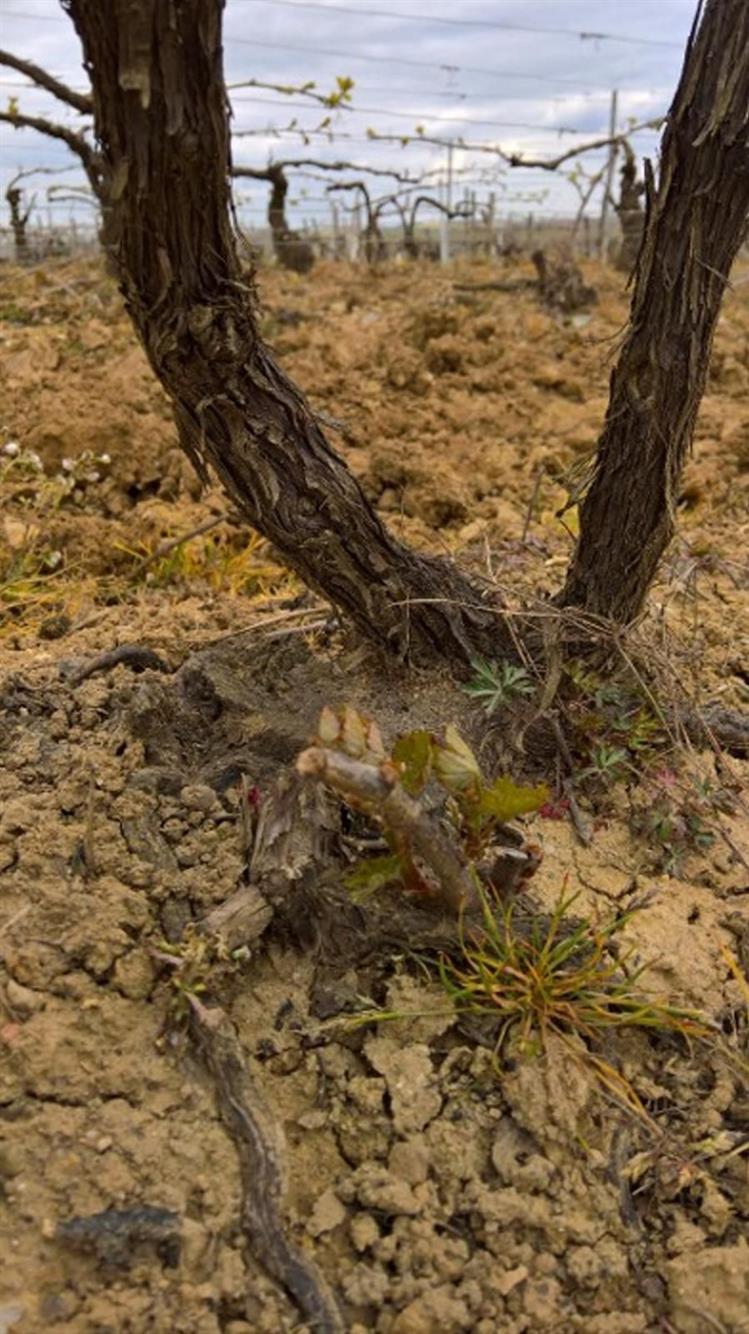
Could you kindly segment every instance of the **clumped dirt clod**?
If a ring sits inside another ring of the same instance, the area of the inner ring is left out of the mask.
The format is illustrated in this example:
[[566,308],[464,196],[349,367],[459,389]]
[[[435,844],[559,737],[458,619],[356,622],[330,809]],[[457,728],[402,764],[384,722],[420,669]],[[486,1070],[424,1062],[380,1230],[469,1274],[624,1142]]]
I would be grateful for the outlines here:
[[[405,672],[358,645],[244,533],[220,525],[148,564],[142,558],[211,521],[223,500],[200,493],[176,446],[167,408],[132,338],[115,293],[94,265],[67,263],[0,281],[4,411],[0,487],[3,503],[0,742],[0,1219],[0,1323],[16,1334],[44,1331],[227,1334],[299,1330],[303,1315],[245,1242],[237,1152],[215,1101],[216,1085],[174,1019],[188,1005],[164,962],[246,881],[248,856],[265,796],[314,735],[321,707],[348,702],[379,721],[386,736],[454,721],[488,766],[509,749],[507,715],[491,718],[447,681]],[[617,1033],[605,1050],[642,1101],[649,1123],[607,1100],[573,1050],[553,1038],[536,1059],[509,1050],[500,1079],[481,1032],[456,1023],[442,990],[410,967],[401,946],[356,951],[366,918],[336,896],[361,830],[339,828],[337,812],[320,844],[289,844],[304,921],[276,920],[261,945],[191,975],[231,1017],[249,1075],[281,1138],[286,1236],[333,1290],[347,1329],[391,1334],[551,1331],[590,1334],[696,1334],[741,1329],[749,1306],[749,1197],[746,1172],[749,1096],[741,1068],[705,1044],[688,1051],[669,1036]],[[346,424],[341,448],[392,526],[423,547],[451,550],[506,587],[508,599],[557,586],[569,551],[575,508],[558,517],[595,442],[607,398],[608,350],[626,315],[619,279],[585,267],[600,296],[586,327],[566,326],[539,310],[533,293],[459,292],[431,266],[366,273],[321,263],[310,278],[266,275],[266,333],[320,412]],[[746,1053],[746,998],[729,958],[746,968],[749,836],[743,799],[718,820],[725,837],[688,845],[678,865],[665,870],[631,826],[651,790],[629,774],[584,808],[591,841],[582,845],[561,801],[526,824],[545,856],[531,886],[539,911],[552,912],[565,879],[580,890],[579,911],[604,918],[647,895],[627,931],[642,958],[655,960],[645,980],[661,999],[705,1010]],[[694,454],[680,500],[680,534],[654,591],[647,634],[705,699],[746,709],[747,609],[747,425],[749,289],[739,284],[726,300]],[[178,1223],[179,1251],[131,1228],[152,1210]],[[106,1218],[119,1239],[114,1249],[70,1244]],[[357,1027],[346,1021],[363,1009],[391,1011],[393,1019]],[[741,795],[748,761],[730,759],[731,781]],[[495,271],[477,264],[457,278],[490,283]],[[699,762],[725,785],[726,772],[704,751]]]

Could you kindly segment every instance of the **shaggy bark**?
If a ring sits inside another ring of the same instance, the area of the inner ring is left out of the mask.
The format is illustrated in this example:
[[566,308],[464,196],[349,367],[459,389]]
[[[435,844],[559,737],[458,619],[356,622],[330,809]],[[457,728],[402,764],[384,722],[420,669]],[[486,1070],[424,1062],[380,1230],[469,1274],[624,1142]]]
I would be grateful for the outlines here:
[[216,0],[183,0],[177,7],[150,0],[64,0],[80,35],[93,90],[96,132],[116,202],[110,246],[129,312],[154,370],[171,399],[183,446],[203,476],[211,466],[252,526],[268,538],[299,577],[342,609],[369,638],[405,655],[465,663],[474,653],[511,654],[511,641],[480,589],[447,562],[409,551],[386,531],[347,467],[329,445],[305,399],[277,366],[259,337],[254,294],[243,280],[231,225],[229,140],[222,66],[220,3]]
[[672,537],[680,474],[692,442],[697,413],[704,390],[714,329],[731,265],[745,235],[749,210],[749,7],[744,0],[707,0],[698,32],[694,30],[662,143],[659,188],[652,199],[635,281],[630,328],[611,380],[609,404],[592,483],[580,508],[580,537],[561,601],[626,625],[639,614],[660,558]]
[[[273,543],[288,565],[347,614],[366,636],[404,655],[462,665],[475,654],[515,657],[513,637],[480,588],[448,563],[409,551],[389,535],[341,459],[333,452],[302,395],[276,365],[259,337],[254,295],[243,282],[230,221],[230,158],[221,51],[221,0],[183,0],[169,7],[152,0],[64,0],[81,37],[92,83],[96,130],[112,203],[110,252],[116,261],[127,306],[153,367],[172,401],[183,446],[203,476],[211,466],[250,523]],[[661,182],[651,210],[635,287],[631,328],[616,370],[593,482],[581,508],[581,536],[561,601],[625,624],[636,616],[672,530],[675,491],[704,385],[713,330],[732,259],[744,233],[749,199],[749,7],[741,0],[707,0],[700,29],[690,44],[664,142]]]

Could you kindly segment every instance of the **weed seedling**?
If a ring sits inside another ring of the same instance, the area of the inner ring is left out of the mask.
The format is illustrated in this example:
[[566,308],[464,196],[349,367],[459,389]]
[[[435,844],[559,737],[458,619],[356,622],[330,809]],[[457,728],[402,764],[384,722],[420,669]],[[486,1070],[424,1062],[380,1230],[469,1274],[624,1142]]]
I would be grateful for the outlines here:
[[649,789],[650,801],[646,809],[635,818],[635,828],[655,847],[659,867],[671,875],[678,875],[685,858],[692,854],[706,851],[714,844],[716,837],[716,819],[722,813],[730,813],[736,805],[730,792],[706,778],[694,776],[681,777],[671,770],[665,769],[657,773]]
[[133,584],[143,583],[150,587],[195,587],[203,585],[215,592],[250,598],[267,596],[272,589],[274,597],[295,591],[295,584],[287,572],[273,561],[266,543],[258,534],[242,532],[236,536],[176,539],[163,545],[143,543],[134,548],[119,544],[114,545],[131,563],[129,574]]
[[464,692],[481,703],[487,715],[491,716],[499,709],[507,707],[514,699],[530,695],[534,692],[535,686],[526,669],[506,661],[497,664],[476,659],[471,662],[474,673],[473,677],[464,688]]
[[630,766],[627,751],[620,747],[604,744],[600,744],[591,751],[590,762],[579,774],[579,779],[593,778],[607,785],[611,785],[620,779]]
[[209,985],[214,984],[219,970],[235,967],[248,958],[248,951],[242,947],[231,952],[220,937],[202,935],[188,928],[182,941],[176,943],[162,942],[152,951],[153,959],[171,969],[169,976],[170,998],[168,1009],[170,1017],[177,1024],[184,1022],[190,1010],[191,998],[197,998],[209,990]]
[[484,895],[482,928],[462,934],[459,959],[441,958],[439,975],[458,1012],[491,1014],[499,1020],[498,1050],[512,1028],[520,1050],[537,1047],[550,1032],[562,1037],[573,1032],[590,1040],[603,1029],[627,1026],[661,1027],[692,1034],[703,1030],[697,1014],[647,1000],[636,988],[646,965],[630,971],[627,966],[634,949],[612,949],[612,944],[630,921],[634,912],[622,913],[603,925],[570,916],[577,895],[561,895],[551,915],[520,924],[513,902],[498,908]]
[[575,776],[592,796],[604,792],[626,777],[634,779],[664,751],[670,743],[667,729],[655,703],[639,681],[617,678],[604,678],[576,659],[565,664],[564,673],[566,680],[563,693],[570,751],[581,765]]
[[483,917],[481,927],[462,929],[459,953],[441,956],[437,963],[439,977],[458,1015],[471,1015],[495,1021],[494,1051],[498,1062],[509,1038],[520,1055],[541,1052],[549,1035],[555,1035],[580,1055],[580,1038],[586,1047],[585,1062],[590,1064],[598,1081],[640,1114],[643,1110],[634,1090],[595,1049],[605,1031],[627,1027],[673,1033],[688,1039],[706,1038],[715,1032],[706,1016],[648,998],[639,987],[646,964],[629,970],[634,947],[619,948],[617,941],[634,912],[622,913],[603,925],[569,916],[577,895],[560,896],[551,916],[522,923],[512,902],[499,907],[486,895],[482,895]]
[[60,581],[63,574],[61,552],[48,550],[31,551],[24,552],[11,552],[7,561],[0,550],[0,627],[14,626],[22,619],[47,611],[59,605]]

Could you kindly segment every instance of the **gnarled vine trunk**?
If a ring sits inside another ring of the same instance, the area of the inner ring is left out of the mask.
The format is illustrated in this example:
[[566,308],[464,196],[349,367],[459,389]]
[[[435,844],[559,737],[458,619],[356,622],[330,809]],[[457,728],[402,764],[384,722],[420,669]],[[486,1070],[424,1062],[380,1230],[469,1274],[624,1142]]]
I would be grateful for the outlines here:
[[645,226],[645,213],[642,196],[645,192],[645,184],[637,177],[637,159],[628,141],[623,142],[624,160],[620,175],[620,195],[615,207],[619,220],[622,236],[619,250],[615,262],[617,269],[629,275],[634,269],[639,253]]
[[311,245],[294,230],[289,227],[286,215],[286,202],[288,191],[288,179],[282,164],[269,164],[266,168],[234,167],[231,174],[236,178],[246,177],[269,182],[271,186],[267,213],[271,234],[274,255],[281,267],[302,273],[308,272],[314,266],[314,253]]
[[294,230],[290,228],[286,216],[286,200],[288,192],[288,180],[282,168],[272,165],[267,170],[271,188],[268,210],[268,219],[271,230],[274,250],[279,263],[284,267],[303,274],[310,271],[314,264],[314,255],[311,245]]
[[14,251],[15,261],[20,264],[27,264],[30,259],[27,226],[31,211],[31,205],[24,212],[23,201],[23,194],[20,188],[11,184],[6,191],[6,200],[9,207],[11,228],[14,240]]
[[704,390],[714,330],[732,263],[746,234],[749,211],[749,4],[744,0],[707,0],[699,29],[693,33],[663,139],[658,188],[652,198],[636,274],[629,331],[611,378],[609,404],[592,483],[580,508],[580,537],[561,601],[625,624],[638,615],[660,560],[672,536],[680,476],[692,442],[697,413]]
[[[230,146],[221,52],[221,0],[63,0],[81,37],[92,85],[96,132],[111,202],[109,248],[117,266],[127,306],[155,372],[171,398],[182,444],[202,474],[212,467],[249,522],[273,543],[289,566],[346,613],[366,636],[406,656],[464,664],[474,654],[514,656],[513,637],[480,588],[447,562],[412,552],[389,535],[344,463],[330,447],[303,396],[277,366],[259,337],[254,294],[243,281],[230,220]],[[749,7],[744,0],[707,0],[699,31],[690,46],[665,137],[660,186],[653,201],[635,287],[631,328],[612,379],[610,403],[593,482],[582,506],[580,539],[561,601],[625,623],[637,614],[671,532],[679,472],[693,435],[719,304],[732,260],[744,233],[749,195]]]
[[108,175],[116,183],[115,230],[109,241],[128,309],[155,372],[171,398],[182,445],[201,474],[212,468],[251,525],[272,542],[290,568],[344,611],[370,639],[418,659],[446,658],[464,664],[474,652],[504,653],[511,643],[480,589],[449,563],[410,551],[387,532],[342,459],[331,448],[306,400],[276,364],[258,334],[255,296],[241,273],[231,222],[229,136],[222,65],[221,0],[110,0],[64,0],[81,38],[93,91],[96,134]]

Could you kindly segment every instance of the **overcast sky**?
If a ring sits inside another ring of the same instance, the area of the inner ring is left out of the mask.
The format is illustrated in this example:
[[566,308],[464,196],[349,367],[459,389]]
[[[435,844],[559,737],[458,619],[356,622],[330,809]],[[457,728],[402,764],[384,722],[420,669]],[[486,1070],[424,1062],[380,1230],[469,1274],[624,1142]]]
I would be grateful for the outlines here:
[[[321,93],[329,91],[340,74],[355,79],[354,110],[334,114],[334,141],[315,133],[306,147],[291,121],[314,131],[325,113],[316,105],[255,88],[232,91],[235,162],[263,166],[268,159],[311,155],[327,160],[339,158],[416,173],[445,165],[446,151],[424,144],[372,143],[366,131],[407,136],[422,125],[425,133],[545,157],[607,130],[612,88],[619,91],[619,125],[665,113],[676,85],[697,0],[543,0],[308,0],[227,0],[225,23],[225,68],[229,85],[251,78],[288,85],[314,80]],[[76,88],[86,88],[75,31],[55,0],[0,0],[0,46],[37,62]],[[500,212],[571,213],[576,208],[574,188],[560,176],[530,169],[497,172],[491,156],[455,148],[456,196],[468,188],[483,196],[494,189]],[[20,168],[72,166],[66,148],[30,130],[18,131],[0,124],[0,190]],[[80,125],[77,114],[30,86],[14,71],[0,66],[0,98],[16,97],[21,111]],[[293,180],[292,220],[330,219],[330,207],[323,182],[296,175]],[[241,183],[241,215],[247,224],[263,224],[266,187]],[[75,167],[57,179],[42,175],[27,182],[47,216],[47,185],[83,183],[82,173]],[[644,131],[635,141],[640,154],[654,155],[658,136]],[[66,222],[72,205],[58,202],[49,217]],[[601,156],[591,155],[583,161],[591,171],[601,164]]]

